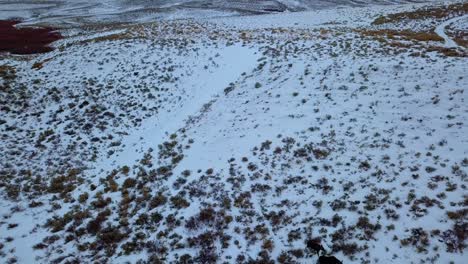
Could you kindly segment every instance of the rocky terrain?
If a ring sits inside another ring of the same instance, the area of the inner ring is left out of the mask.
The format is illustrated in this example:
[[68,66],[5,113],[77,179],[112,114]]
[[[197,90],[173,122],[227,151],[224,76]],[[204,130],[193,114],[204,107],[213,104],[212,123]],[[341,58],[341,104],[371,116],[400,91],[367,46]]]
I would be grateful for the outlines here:
[[426,3],[360,7],[262,15],[170,20],[140,23],[109,23],[68,25],[60,30],[63,38],[53,44],[55,51],[38,55],[0,54],[0,263],[313,263],[318,259],[305,248],[306,239],[319,239],[329,253],[348,263],[465,263],[468,228],[468,194],[466,189],[468,166],[468,75],[467,50],[468,4],[460,1],[441,4]]

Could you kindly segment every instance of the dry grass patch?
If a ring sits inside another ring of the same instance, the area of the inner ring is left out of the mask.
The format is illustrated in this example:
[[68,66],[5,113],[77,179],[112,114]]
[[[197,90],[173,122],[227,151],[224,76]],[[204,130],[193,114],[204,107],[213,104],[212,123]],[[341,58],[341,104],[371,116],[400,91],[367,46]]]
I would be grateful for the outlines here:
[[448,57],[464,57],[462,58],[468,57],[468,53],[457,49],[441,47],[433,46],[429,46],[431,47],[427,47],[426,50],[428,52],[437,52],[442,54]]
[[390,48],[395,48],[399,50],[408,50],[413,48],[417,48],[418,52],[413,52],[410,56],[423,56],[427,53],[432,52],[436,52],[448,57],[467,57],[467,53],[461,49],[441,47],[437,45],[433,42],[442,42],[445,40],[433,32],[418,32],[407,30],[399,30],[382,29],[380,30],[358,30],[356,31],[365,37],[371,38]]
[[384,39],[394,40],[419,41],[427,42],[431,41],[440,42],[444,41],[444,39],[432,31],[428,32],[417,32],[409,30],[400,30],[383,29],[379,30],[358,30],[359,33],[365,36],[369,37],[373,37],[380,40],[383,36]]
[[95,43],[107,41],[114,41],[130,39],[134,38],[129,33],[125,32],[121,33],[118,33],[102,36],[88,39],[84,40],[78,42],[78,44]]
[[42,69],[45,63],[53,59],[52,57],[50,58],[44,59],[43,61],[35,62],[32,67],[32,69],[34,69],[38,70]]
[[372,22],[372,25],[380,25],[390,23],[396,23],[405,20],[412,20],[435,19],[439,19],[447,17],[450,15],[460,15],[468,13],[468,3],[457,3],[452,5],[437,7],[424,8],[413,11],[402,12],[379,17]]
[[468,48],[468,32],[467,32],[463,30],[455,30],[457,31],[452,31],[448,33],[449,37],[453,39],[458,45],[464,47],[464,48]]

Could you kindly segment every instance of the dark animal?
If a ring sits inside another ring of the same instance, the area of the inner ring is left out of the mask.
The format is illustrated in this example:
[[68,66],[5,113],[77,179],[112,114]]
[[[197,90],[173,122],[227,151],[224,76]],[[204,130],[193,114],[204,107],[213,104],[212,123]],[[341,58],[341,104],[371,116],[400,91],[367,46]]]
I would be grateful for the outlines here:
[[312,251],[316,253],[318,255],[320,255],[320,251],[326,252],[322,245],[321,246],[320,242],[313,240],[308,240],[306,243],[307,248]]
[[342,262],[335,257],[333,256],[320,256],[317,262],[317,264],[342,264]]

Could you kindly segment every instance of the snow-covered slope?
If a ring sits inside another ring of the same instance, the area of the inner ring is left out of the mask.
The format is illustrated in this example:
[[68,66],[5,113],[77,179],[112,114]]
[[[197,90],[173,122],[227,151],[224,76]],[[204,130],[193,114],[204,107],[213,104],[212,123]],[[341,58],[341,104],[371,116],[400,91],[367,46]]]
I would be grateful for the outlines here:
[[26,23],[46,23],[56,25],[78,24],[85,22],[118,22],[153,21],[157,19],[172,19],[231,16],[287,12],[327,9],[341,7],[349,7],[381,5],[394,5],[404,3],[420,3],[435,2],[439,0],[258,0],[254,1],[244,0],[117,0],[0,0],[0,18],[5,19],[13,17],[22,17]]
[[[440,24],[468,13],[466,3],[447,6],[402,5],[397,8],[371,7],[245,17],[170,21],[129,25],[112,24],[77,27],[62,32],[67,37],[58,42],[54,52],[28,57],[1,54],[0,119],[0,216],[0,263],[173,263],[309,263],[317,261],[305,248],[306,239],[319,238],[327,251],[347,263],[462,263],[466,260],[468,136],[467,51],[461,38],[453,39],[448,29],[440,36]],[[405,25],[421,24],[420,28],[404,28]],[[457,25],[457,33],[467,26]]]

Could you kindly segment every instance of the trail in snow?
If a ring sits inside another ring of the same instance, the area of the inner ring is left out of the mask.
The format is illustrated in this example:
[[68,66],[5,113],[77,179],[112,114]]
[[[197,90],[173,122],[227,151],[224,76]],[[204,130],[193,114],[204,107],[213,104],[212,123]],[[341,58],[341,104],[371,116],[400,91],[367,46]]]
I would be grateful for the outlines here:
[[445,43],[445,45],[443,46],[450,48],[455,48],[460,47],[457,43],[450,38],[445,32],[445,28],[451,24],[459,20],[461,20],[465,18],[468,18],[468,15],[465,15],[461,16],[455,17],[446,21],[442,23],[438,26],[436,27],[435,32],[437,34],[444,39]]
[[[202,63],[199,69],[194,69],[194,72],[198,73],[188,79],[186,83],[191,86],[192,95],[188,95],[190,99],[186,101],[180,109],[176,109],[166,115],[156,116],[146,122],[144,126],[137,131],[132,132],[132,134],[122,141],[127,146],[124,150],[111,160],[104,159],[102,164],[98,165],[98,170],[103,169],[108,170],[119,164],[126,164],[127,161],[136,159],[135,155],[142,147],[147,148],[148,145],[155,146],[161,143],[166,132],[176,131],[183,126],[187,118],[195,114],[216,95],[244,72],[252,70],[256,65],[255,63],[259,57],[255,51],[238,45],[235,45],[220,51],[219,59],[222,63],[218,69],[212,72],[202,70]],[[240,55],[243,59],[243,63],[236,63]]]

